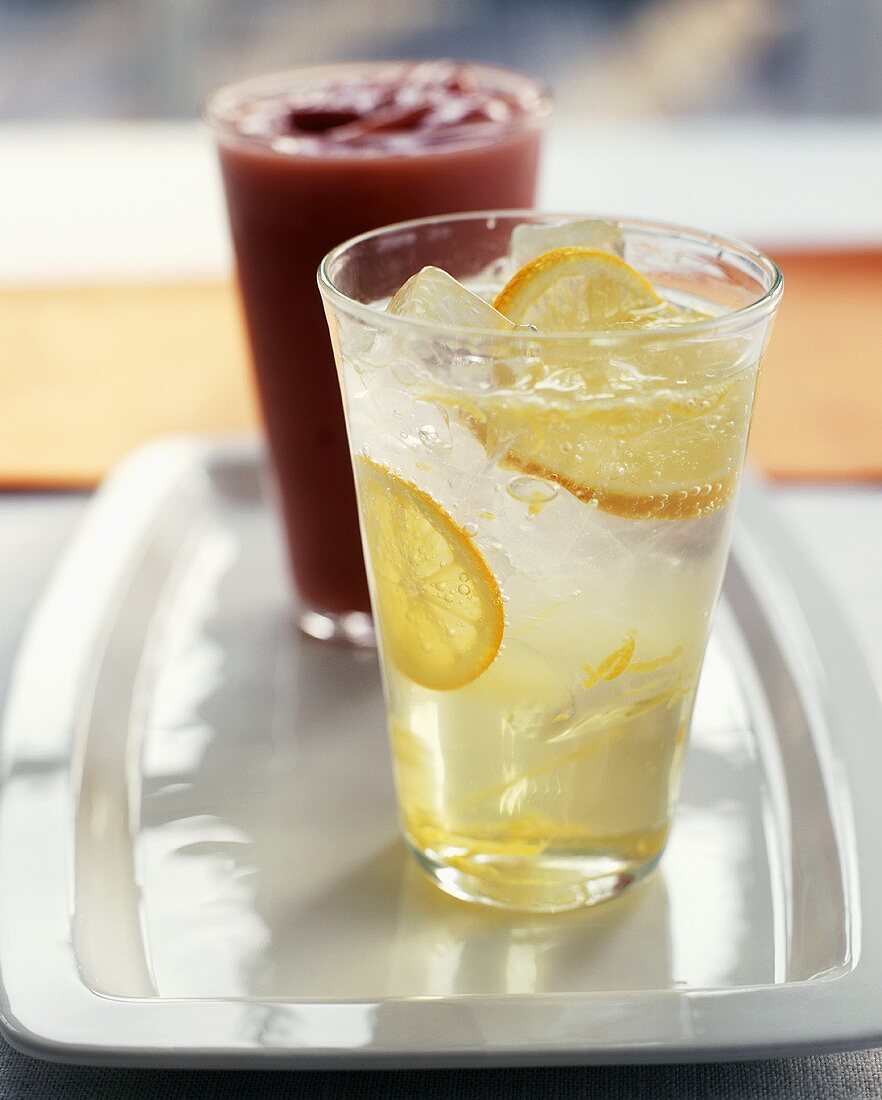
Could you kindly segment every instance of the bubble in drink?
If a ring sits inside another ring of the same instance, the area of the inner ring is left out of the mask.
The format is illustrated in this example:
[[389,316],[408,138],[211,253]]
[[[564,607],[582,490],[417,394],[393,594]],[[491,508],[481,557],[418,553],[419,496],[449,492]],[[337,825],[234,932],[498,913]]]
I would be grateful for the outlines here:
[[513,478],[508,482],[507,489],[508,493],[512,498],[529,506],[531,516],[535,515],[558,495],[558,487],[551,483],[530,476],[518,476]]

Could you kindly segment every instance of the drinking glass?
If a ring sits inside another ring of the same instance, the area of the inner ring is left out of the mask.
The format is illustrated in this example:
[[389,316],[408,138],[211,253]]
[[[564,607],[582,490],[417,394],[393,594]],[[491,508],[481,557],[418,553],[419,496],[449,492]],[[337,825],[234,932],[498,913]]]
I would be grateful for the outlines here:
[[437,132],[417,127],[388,142],[341,144],[318,132],[307,140],[276,132],[278,111],[295,95],[384,80],[407,79],[413,63],[379,61],[310,66],[249,79],[220,89],[208,101],[206,117],[216,140],[236,258],[238,281],[295,586],[299,597],[298,622],[313,637],[371,644],[369,605],[341,400],[320,300],[315,285],[315,270],[323,255],[338,241],[391,221],[499,205],[530,206],[534,200],[541,135],[552,105],[544,85],[527,75],[485,64],[464,67],[486,89],[497,89],[520,103],[514,118],[454,130],[442,141]]
[[724,570],[758,371],[783,286],[775,263],[745,244],[712,234],[637,219],[620,221],[623,257],[672,302],[702,311],[697,320],[670,327],[550,334],[524,327],[501,331],[448,326],[385,312],[390,297],[425,264],[440,267],[487,297],[512,273],[508,244],[516,226],[560,223],[565,218],[527,213],[484,213],[419,220],[385,228],[344,243],[327,255],[318,272],[344,396],[386,697],[399,808],[404,835],[420,864],[441,888],[458,897],[504,907],[550,912],[591,905],[636,884],[657,864],[668,836],[704,652]]

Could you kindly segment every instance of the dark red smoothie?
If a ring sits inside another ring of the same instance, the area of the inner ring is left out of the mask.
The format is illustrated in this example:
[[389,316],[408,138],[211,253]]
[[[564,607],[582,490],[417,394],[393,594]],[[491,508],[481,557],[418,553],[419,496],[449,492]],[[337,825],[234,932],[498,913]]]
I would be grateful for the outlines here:
[[243,304],[271,454],[276,471],[295,582],[307,614],[300,624],[323,637],[345,634],[350,612],[370,613],[340,392],[316,281],[316,270],[324,254],[346,238],[382,225],[421,216],[470,210],[530,207],[534,200],[541,127],[551,107],[543,85],[518,73],[486,66],[426,62],[353,64],[313,67],[248,81],[220,90],[208,103],[207,116],[217,138]]

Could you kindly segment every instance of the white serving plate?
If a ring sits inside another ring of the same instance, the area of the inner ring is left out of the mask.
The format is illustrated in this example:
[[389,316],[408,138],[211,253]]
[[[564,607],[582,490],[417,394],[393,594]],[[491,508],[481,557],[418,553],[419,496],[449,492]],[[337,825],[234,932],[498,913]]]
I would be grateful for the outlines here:
[[752,487],[743,497],[733,554],[704,672],[676,826],[658,873],[633,893],[591,911],[543,917],[507,914],[452,900],[426,882],[398,840],[375,656],[303,639],[294,629],[277,531],[261,490],[262,462],[256,445],[154,444],[126,462],[101,490],[31,622],[13,677],[3,733],[3,789],[0,804],[0,961],[4,1034],[15,1046],[42,1057],[94,1063],[175,1066],[383,1067],[674,1061],[754,1057],[882,1044],[882,859],[876,839],[882,771],[882,714],[875,690],[835,608]]

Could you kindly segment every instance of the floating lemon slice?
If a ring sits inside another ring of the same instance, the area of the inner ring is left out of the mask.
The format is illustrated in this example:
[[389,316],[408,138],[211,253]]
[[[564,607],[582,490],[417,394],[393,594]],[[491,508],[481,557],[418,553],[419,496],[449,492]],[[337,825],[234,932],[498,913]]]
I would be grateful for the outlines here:
[[631,325],[640,319],[640,313],[661,307],[663,302],[650,282],[616,255],[597,249],[571,246],[553,249],[531,260],[514,275],[494,300],[493,306],[513,323],[533,325],[540,333],[566,333],[610,329],[623,324]]
[[381,638],[390,659],[403,674],[424,687],[440,691],[460,688],[479,677],[495,659],[501,643],[504,626],[503,606],[498,584],[475,543],[427,493],[372,460],[360,456],[355,461],[363,523],[374,575],[376,610]]
[[691,519],[720,509],[734,492],[746,435],[747,419],[743,411],[752,401],[753,378],[747,373],[726,384],[703,388],[699,395],[645,394],[617,402],[578,401],[568,405],[528,404],[499,397],[475,399],[465,413],[478,406],[481,416],[470,415],[473,432],[491,455],[505,467],[558,484],[584,503],[595,503],[604,512],[628,518]]
[[[709,381],[705,363],[696,383],[680,390],[659,386],[658,377],[641,382],[642,369],[632,372],[627,395],[606,394],[607,353],[585,348],[575,360],[569,352],[569,362],[578,384],[570,396],[547,393],[533,400],[503,392],[473,397],[463,405],[462,417],[490,454],[504,466],[561,485],[581,501],[595,503],[605,512],[629,518],[688,519],[722,508],[733,493],[741,460],[753,387],[752,371],[733,375],[718,363],[721,381]],[[573,246],[553,249],[526,264],[496,297],[494,306],[514,322],[534,325],[540,334],[621,328],[651,330],[663,310],[673,310],[681,323],[689,314],[664,302],[644,276],[611,253]],[[659,355],[648,348],[630,350],[629,355]],[[685,369],[687,350],[675,351]],[[556,343],[547,352],[556,355]]]

